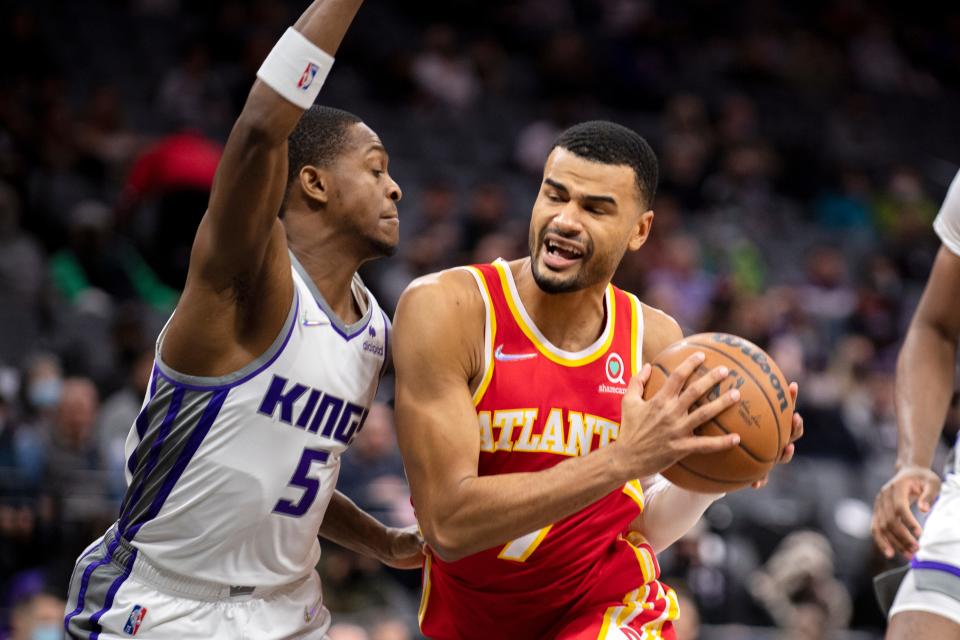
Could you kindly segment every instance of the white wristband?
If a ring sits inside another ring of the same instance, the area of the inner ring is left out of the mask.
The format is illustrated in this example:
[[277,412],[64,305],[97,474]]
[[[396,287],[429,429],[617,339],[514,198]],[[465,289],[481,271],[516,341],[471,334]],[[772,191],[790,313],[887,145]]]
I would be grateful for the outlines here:
[[312,106],[334,62],[334,58],[290,26],[265,59],[257,73],[258,78],[291,103],[305,110]]

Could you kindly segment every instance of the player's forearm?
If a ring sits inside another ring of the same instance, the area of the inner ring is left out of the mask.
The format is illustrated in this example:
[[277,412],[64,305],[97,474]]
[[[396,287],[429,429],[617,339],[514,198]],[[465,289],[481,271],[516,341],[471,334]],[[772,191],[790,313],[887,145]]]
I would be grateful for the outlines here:
[[[259,80],[254,83],[237,125],[247,128],[254,133],[251,137],[266,144],[281,144],[285,142],[296,126],[304,109],[291,103],[263,81]],[[351,22],[362,4],[362,0],[315,0],[292,27],[314,45],[332,56],[336,53]]]
[[911,326],[905,339],[897,365],[895,396],[899,438],[897,461],[898,468],[908,465],[927,467],[931,465],[939,436],[944,422],[953,390],[954,372],[957,352],[956,337],[918,317]]
[[425,510],[417,503],[418,517],[427,542],[441,558],[450,561],[496,546],[538,530],[580,510],[623,485],[626,481],[614,471],[610,448],[604,448],[583,457],[573,458],[540,472],[502,474],[466,478],[456,485],[438,489],[438,495]]
[[630,524],[630,530],[639,532],[657,553],[661,552],[681,537],[695,525],[709,506],[725,494],[708,494],[689,491],[674,485],[660,475],[649,486],[644,486],[644,511]]
[[325,513],[319,532],[320,536],[357,553],[378,559],[385,558],[386,548],[389,543],[389,528],[361,509],[341,492],[335,491]]

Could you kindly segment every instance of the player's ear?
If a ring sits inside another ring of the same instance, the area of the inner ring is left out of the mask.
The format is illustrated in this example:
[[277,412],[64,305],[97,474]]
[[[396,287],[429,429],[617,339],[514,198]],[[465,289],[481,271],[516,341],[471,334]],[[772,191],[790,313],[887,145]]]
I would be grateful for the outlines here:
[[299,175],[299,182],[304,195],[305,200],[310,203],[315,203],[320,206],[326,206],[329,200],[330,194],[330,178],[327,172],[317,167],[309,165],[306,165],[301,168]]
[[654,218],[654,214],[653,210],[647,210],[640,215],[632,231],[632,234],[628,242],[628,250],[635,251],[641,248],[649,236],[652,226]]

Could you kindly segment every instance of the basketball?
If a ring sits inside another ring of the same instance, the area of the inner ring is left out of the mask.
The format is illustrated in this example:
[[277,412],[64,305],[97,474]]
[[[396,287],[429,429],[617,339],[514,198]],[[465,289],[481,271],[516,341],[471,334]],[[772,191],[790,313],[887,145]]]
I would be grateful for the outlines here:
[[661,473],[670,481],[685,489],[707,493],[728,492],[742,488],[764,477],[774,465],[783,449],[789,442],[794,405],[788,390],[788,384],[779,368],[769,355],[752,343],[740,337],[723,333],[702,333],[686,337],[670,346],[655,357],[650,377],[644,389],[644,398],[649,399],[658,391],[672,371],[688,357],[699,351],[705,354],[705,361],[691,377],[691,381],[718,366],[726,366],[729,370],[728,378],[712,388],[697,404],[713,399],[730,390],[739,389],[742,399],[694,431],[699,435],[719,435],[738,433],[741,439],[738,446],[719,453],[689,455]]

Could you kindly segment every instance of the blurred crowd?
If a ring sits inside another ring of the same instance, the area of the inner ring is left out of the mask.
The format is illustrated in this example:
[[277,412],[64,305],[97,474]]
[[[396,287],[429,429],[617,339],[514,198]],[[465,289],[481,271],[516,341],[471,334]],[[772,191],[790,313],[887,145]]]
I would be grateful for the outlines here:
[[[701,524],[662,556],[663,574],[685,600],[682,639],[876,638],[883,624],[869,581],[886,565],[868,537],[872,497],[892,471],[896,442],[892,379],[897,349],[939,243],[929,227],[960,160],[960,93],[960,16],[910,3],[824,0],[807,3],[634,0],[378,1],[367,3],[349,34],[320,101],[355,111],[377,130],[391,153],[391,171],[403,188],[401,247],[395,257],[366,267],[363,276],[388,310],[413,277],[450,266],[525,255],[528,215],[551,142],[570,123],[600,117],[630,125],[652,142],[662,164],[653,235],[644,249],[625,258],[615,282],[676,317],[686,332],[717,330],[740,334],[768,349],[790,379],[799,381],[806,432],[793,463],[775,472],[767,489],[734,493],[711,507]],[[175,305],[223,142],[262,58],[307,1],[231,0],[191,3],[174,0],[96,0],[69,4],[37,0],[0,4],[0,344],[0,638],[54,638],[74,558],[114,520],[124,487],[122,446],[145,393],[156,335]],[[327,601],[336,618],[332,640],[402,640],[415,637],[419,575],[389,570],[328,544],[321,562]],[[389,381],[343,466],[339,487],[376,516],[398,527],[414,521],[394,436]],[[960,414],[954,403],[938,460],[957,436]]]

